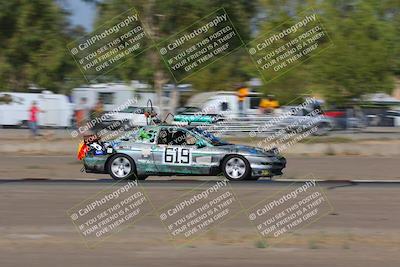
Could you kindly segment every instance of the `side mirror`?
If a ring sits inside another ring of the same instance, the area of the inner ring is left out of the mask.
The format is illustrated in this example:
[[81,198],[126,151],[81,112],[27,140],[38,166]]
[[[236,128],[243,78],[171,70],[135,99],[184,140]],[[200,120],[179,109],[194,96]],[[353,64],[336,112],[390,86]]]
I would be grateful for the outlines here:
[[200,148],[208,146],[207,145],[205,141],[200,139],[201,140],[197,140],[195,144],[197,148]]

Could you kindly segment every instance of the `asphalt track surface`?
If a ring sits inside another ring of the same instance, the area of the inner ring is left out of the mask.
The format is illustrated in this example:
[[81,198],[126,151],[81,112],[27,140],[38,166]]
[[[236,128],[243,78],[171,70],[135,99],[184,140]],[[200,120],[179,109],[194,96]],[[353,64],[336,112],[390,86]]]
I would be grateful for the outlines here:
[[[290,179],[267,179],[263,178],[256,181],[229,181],[232,186],[239,187],[248,187],[255,188],[284,186],[302,184],[307,181],[314,180],[321,186],[328,188],[332,188],[346,186],[369,187],[400,187],[400,180],[373,180],[357,179],[353,180],[343,179],[328,180],[314,179],[312,174],[309,179],[298,179],[294,180]],[[30,185],[67,185],[71,186],[107,184],[112,185],[118,183],[125,183],[130,180],[117,181],[106,177],[107,178],[90,179],[78,178],[62,179],[40,178],[4,178],[0,179],[0,185],[9,183],[17,185],[19,184]],[[224,180],[222,177],[211,176],[209,180],[200,180],[196,179],[196,176],[188,177],[183,176],[175,177],[177,176],[160,180],[152,180],[138,181],[142,186],[166,188],[191,188],[200,186],[207,182],[212,182]]]
[[[292,179],[294,180],[307,178],[312,174],[316,179],[329,180],[400,180],[400,165],[398,164],[400,157],[384,157],[342,156],[315,156],[311,157],[299,156],[287,156],[287,167],[283,170],[284,174],[280,177],[273,177],[276,179]],[[64,179],[71,180],[76,178],[80,180],[87,179],[111,179],[109,175],[83,173],[79,171],[82,167],[82,163],[76,160],[75,155],[24,155],[2,154],[0,157],[0,181],[4,179],[18,179],[34,178],[57,179]],[[173,179],[205,180],[216,179],[212,177],[203,177],[199,176],[195,177],[162,177],[152,176],[146,181]]]
[[[61,266],[86,266],[90,267],[117,266],[287,266],[315,267],[324,266],[400,266],[400,237],[399,224],[400,182],[398,158],[348,156],[344,157],[321,156],[317,157],[289,157],[290,162],[284,176],[272,180],[247,181],[230,183],[243,205],[249,206],[282,191],[291,186],[298,186],[315,177],[319,186],[323,188],[334,209],[327,215],[290,235],[281,244],[269,239],[260,245],[260,238],[246,216],[238,216],[209,231],[198,240],[177,247],[170,239],[156,214],[147,216],[141,221],[102,242],[93,249],[88,249],[66,212],[79,203],[117,184],[108,175],[80,173],[81,164],[71,156],[52,156],[6,155],[2,154],[0,163],[0,266],[30,266],[34,267]],[[219,181],[222,177],[152,177],[145,181],[140,181],[140,185],[145,189],[157,209],[167,202],[177,200],[182,194],[196,188],[204,188],[208,183]],[[127,180],[119,183],[126,184]]]
[[[0,254],[0,266],[31,266],[35,267],[60,266],[190,266],[328,266],[400,266],[400,239],[399,224],[400,183],[393,181],[384,182],[380,181],[370,182],[341,180],[316,182],[324,190],[334,209],[327,215],[304,228],[298,230],[283,241],[275,244],[273,240],[266,240],[266,249],[259,245],[259,237],[248,223],[246,216],[238,216],[209,231],[200,239],[177,247],[169,238],[156,215],[150,215],[141,221],[107,239],[94,248],[87,248],[68,217],[66,211],[83,200],[115,185],[115,181],[100,175],[101,179],[92,180],[84,179],[1,179],[0,184]],[[139,183],[147,191],[155,206],[160,207],[167,201],[175,200],[185,192],[205,185],[205,181],[192,180],[182,177],[177,180],[150,180]],[[304,181],[278,180],[273,181],[262,180],[255,182],[236,182],[230,184],[244,204],[253,203],[285,189],[294,182],[294,186],[304,184]]]

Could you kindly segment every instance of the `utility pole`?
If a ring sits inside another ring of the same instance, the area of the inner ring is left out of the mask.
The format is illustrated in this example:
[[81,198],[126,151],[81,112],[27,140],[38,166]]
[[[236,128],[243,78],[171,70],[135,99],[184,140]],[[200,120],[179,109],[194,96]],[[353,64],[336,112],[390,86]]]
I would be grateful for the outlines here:
[[[162,102],[163,92],[163,86],[168,80],[165,76],[164,69],[162,69],[162,64],[159,52],[150,51],[149,58],[151,63],[155,70],[154,73],[154,85],[157,97],[157,101],[156,105],[160,108],[160,118],[163,119],[164,117],[164,106]],[[151,35],[154,40],[158,42],[159,34],[159,27],[155,24],[154,20],[154,16],[162,17],[163,15],[158,14],[154,14],[153,10],[155,5],[155,0],[149,0],[145,8],[145,20],[148,27],[147,31],[149,35]]]

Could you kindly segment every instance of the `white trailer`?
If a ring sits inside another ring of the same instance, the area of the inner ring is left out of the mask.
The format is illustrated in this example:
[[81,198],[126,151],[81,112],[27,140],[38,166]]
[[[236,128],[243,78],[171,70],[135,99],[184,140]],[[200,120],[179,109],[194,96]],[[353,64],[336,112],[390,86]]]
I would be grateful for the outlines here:
[[154,105],[156,104],[156,94],[150,91],[148,85],[133,80],[130,85],[122,83],[108,83],[94,84],[72,89],[72,99],[75,104],[75,109],[85,109],[92,110],[100,99],[103,103],[105,111],[111,111],[127,105],[132,106],[146,106],[149,99],[151,99]]
[[48,127],[70,127],[73,116],[73,104],[69,102],[69,100],[67,96],[59,94],[54,94],[49,91],[42,91],[42,93],[24,93],[0,92],[0,126],[19,126],[26,125],[29,120],[29,110],[34,100],[37,104],[37,106],[45,112],[38,113],[38,125]]
[[[187,105],[200,108],[204,113],[213,114],[220,114],[228,118],[239,117],[240,112],[239,107],[239,103],[238,98],[236,92],[232,91],[215,91],[213,92],[200,93],[195,95],[188,101]],[[259,105],[262,94],[257,92],[249,92],[249,96],[245,98],[243,105],[243,112],[247,115],[255,115],[260,113],[259,109]]]

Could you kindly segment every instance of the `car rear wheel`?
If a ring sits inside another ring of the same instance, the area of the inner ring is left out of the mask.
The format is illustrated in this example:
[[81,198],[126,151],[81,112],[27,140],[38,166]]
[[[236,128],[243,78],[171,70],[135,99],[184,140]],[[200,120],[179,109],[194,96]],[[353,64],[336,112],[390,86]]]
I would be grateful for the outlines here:
[[230,180],[235,181],[243,180],[251,178],[250,177],[251,171],[249,162],[242,156],[238,155],[230,155],[223,161],[222,165],[222,169],[225,177]]
[[110,160],[108,166],[108,172],[114,180],[132,179],[132,180],[136,179],[135,169],[135,165],[133,160],[129,157],[125,155],[119,154],[115,154]]

